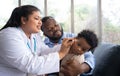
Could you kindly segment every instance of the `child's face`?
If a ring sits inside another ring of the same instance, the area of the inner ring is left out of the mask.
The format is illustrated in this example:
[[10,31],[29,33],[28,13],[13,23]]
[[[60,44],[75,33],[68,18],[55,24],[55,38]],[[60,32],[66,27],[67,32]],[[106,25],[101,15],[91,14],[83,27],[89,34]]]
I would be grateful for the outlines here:
[[72,46],[70,50],[70,52],[73,51],[71,52],[78,55],[79,54],[80,55],[84,53],[90,49],[91,47],[84,38],[75,38],[75,41]]

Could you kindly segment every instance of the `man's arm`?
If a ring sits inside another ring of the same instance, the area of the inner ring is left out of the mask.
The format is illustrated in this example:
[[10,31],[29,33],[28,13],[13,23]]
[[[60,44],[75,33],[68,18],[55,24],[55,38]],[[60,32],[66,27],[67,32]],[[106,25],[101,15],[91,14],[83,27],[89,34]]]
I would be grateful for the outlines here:
[[83,63],[79,65],[80,67],[79,68],[79,72],[80,74],[85,73],[89,73],[91,69],[89,65],[88,64],[84,62],[85,63]]
[[83,73],[88,72],[90,69],[89,65],[85,63],[80,64],[78,61],[74,60],[71,60],[66,63],[68,64],[63,65],[61,70],[59,70],[63,73],[64,73],[65,76],[76,76]]
[[95,61],[94,56],[90,50],[88,53],[87,51],[84,55],[85,59],[85,62],[84,63],[88,65],[90,68],[88,72],[84,72],[83,74],[91,75],[93,70],[95,66]]
[[85,62],[81,64],[77,61],[75,60],[69,60],[66,65],[63,65],[61,71],[62,72],[66,75],[68,76],[69,73],[69,76],[75,76],[79,74],[92,74],[92,70],[93,70],[95,64],[94,63],[94,57],[92,53],[91,52],[87,52],[85,55]]

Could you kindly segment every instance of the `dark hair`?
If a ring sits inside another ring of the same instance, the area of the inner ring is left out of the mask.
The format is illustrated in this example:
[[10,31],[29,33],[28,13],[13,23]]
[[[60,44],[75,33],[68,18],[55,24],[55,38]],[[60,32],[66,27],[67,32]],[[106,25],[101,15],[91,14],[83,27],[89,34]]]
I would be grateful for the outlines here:
[[44,27],[44,23],[49,19],[55,19],[51,16],[46,16],[42,18],[42,23],[41,30],[44,31],[43,29]]
[[49,19],[55,19],[51,16],[46,16],[42,18],[42,22],[45,22]]
[[96,35],[93,31],[87,30],[83,30],[82,32],[78,33],[77,39],[78,38],[84,38],[91,47],[89,50],[94,50],[95,46],[96,48],[98,44],[98,39]]
[[30,5],[22,5],[24,6],[17,7],[14,9],[11,15],[11,16],[5,25],[1,30],[8,27],[17,27],[21,26],[21,17],[25,17],[28,21],[28,16],[34,12],[32,11],[40,11],[37,7]]

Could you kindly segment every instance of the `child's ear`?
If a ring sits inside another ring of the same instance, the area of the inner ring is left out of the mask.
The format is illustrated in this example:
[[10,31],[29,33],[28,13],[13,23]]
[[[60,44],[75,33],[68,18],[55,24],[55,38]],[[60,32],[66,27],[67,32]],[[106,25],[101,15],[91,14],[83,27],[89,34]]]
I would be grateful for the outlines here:
[[27,19],[25,17],[21,17],[21,22],[23,25],[26,24]]

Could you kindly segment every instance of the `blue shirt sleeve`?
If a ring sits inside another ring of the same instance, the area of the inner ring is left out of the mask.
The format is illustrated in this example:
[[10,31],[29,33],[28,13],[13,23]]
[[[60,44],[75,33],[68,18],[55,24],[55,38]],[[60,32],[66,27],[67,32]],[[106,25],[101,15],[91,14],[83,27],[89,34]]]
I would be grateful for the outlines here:
[[95,66],[95,60],[94,56],[90,50],[88,53],[87,51],[84,55],[85,59],[85,63],[86,63],[90,66],[91,70],[91,71],[87,73],[83,73],[82,76],[84,76],[91,75]]

